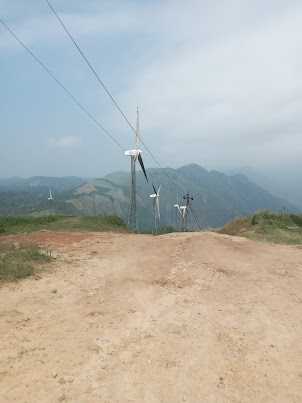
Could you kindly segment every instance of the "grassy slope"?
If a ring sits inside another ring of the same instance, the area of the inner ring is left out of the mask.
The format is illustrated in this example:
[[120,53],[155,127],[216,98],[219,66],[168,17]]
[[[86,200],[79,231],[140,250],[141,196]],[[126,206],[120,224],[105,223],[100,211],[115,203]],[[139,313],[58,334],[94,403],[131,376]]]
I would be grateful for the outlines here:
[[20,232],[28,232],[38,231],[43,229],[57,231],[110,231],[123,232],[127,231],[126,225],[122,219],[115,215],[109,215],[107,216],[94,217],[88,216],[73,217],[69,216],[47,216],[34,218],[26,217],[8,217],[0,218],[0,235],[14,234]]
[[[119,217],[115,215],[108,215],[110,216],[96,217],[83,216],[81,217],[59,216],[50,216],[34,218],[24,217],[10,217],[0,218],[0,235],[4,236],[6,235],[20,233],[28,233],[44,229],[58,231],[105,231],[128,232],[124,221]],[[51,256],[41,250],[37,247],[14,249],[10,244],[0,243],[0,282],[14,281],[34,275],[37,271],[45,267],[45,264],[51,261]]]
[[252,218],[249,217],[239,218],[217,231],[217,232],[230,235],[243,236],[258,241],[263,241],[278,244],[283,244],[302,245],[302,216],[287,214],[280,214],[265,210],[261,210],[255,214]]
[[0,244],[0,283],[10,281],[14,281],[34,275],[38,271],[45,267],[45,264],[50,262],[51,258],[50,254],[42,252],[41,250],[36,247],[32,247],[19,249],[12,249],[10,245],[4,244]]

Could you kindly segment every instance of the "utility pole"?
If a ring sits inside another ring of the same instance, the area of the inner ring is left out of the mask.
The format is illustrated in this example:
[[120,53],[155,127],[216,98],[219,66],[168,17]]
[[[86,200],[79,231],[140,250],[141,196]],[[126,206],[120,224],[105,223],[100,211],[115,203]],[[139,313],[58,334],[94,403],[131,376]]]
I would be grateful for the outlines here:
[[184,195],[183,198],[186,202],[186,209],[185,224],[184,232],[186,232],[187,222],[188,208],[190,204],[190,200],[193,200],[193,197],[190,197],[189,192],[189,190],[187,194],[188,195]]

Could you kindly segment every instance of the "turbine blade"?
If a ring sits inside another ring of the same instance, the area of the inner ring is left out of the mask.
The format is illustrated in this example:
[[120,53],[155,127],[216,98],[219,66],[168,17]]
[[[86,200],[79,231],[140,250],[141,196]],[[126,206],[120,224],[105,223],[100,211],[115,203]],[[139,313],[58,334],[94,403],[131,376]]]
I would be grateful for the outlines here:
[[157,195],[158,197],[161,189],[162,184],[161,184],[158,190]]
[[146,172],[144,166],[142,158],[139,152],[138,159],[140,164],[146,179],[146,180],[148,184],[148,180]]
[[159,204],[159,198],[157,195],[156,199],[156,203],[158,215],[159,220],[160,219],[160,215]]
[[136,149],[139,150],[140,148],[140,141],[139,124],[139,115],[138,106],[137,108],[137,115],[136,132]]
[[155,194],[157,194],[157,192],[153,183],[152,182],[153,189]]

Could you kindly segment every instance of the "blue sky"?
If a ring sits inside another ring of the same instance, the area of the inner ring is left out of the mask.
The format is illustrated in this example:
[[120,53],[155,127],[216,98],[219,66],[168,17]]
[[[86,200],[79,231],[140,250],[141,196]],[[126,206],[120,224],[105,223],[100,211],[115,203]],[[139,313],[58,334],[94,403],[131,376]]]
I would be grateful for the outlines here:
[[[276,172],[283,170],[302,173],[302,51],[302,2],[287,0],[243,0],[155,1],[49,0],[131,123],[135,128],[136,120],[136,105],[140,110],[140,127],[143,140],[162,166],[178,167],[193,162],[209,169],[225,170],[245,166],[252,166]],[[85,114],[0,24],[0,98],[1,122],[0,177],[41,175],[54,176],[72,175],[97,177],[116,170],[129,170],[130,161],[123,153]],[[57,78],[110,133],[127,150],[135,147],[135,136],[108,96],[99,84],[44,0],[0,0],[0,17]],[[151,167],[157,166],[143,147],[144,165]]]

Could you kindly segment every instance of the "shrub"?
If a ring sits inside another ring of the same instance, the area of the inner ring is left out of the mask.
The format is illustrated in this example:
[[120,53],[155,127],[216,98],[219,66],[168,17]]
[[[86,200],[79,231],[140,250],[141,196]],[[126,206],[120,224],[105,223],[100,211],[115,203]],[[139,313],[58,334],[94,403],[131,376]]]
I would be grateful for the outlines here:
[[111,214],[109,215],[105,215],[103,216],[108,224],[114,226],[123,228],[127,228],[127,227],[122,217],[119,216],[115,214]]

